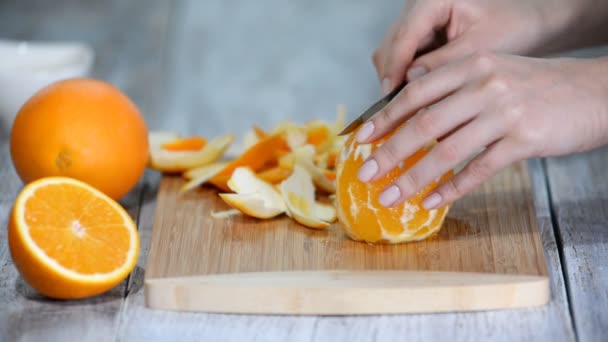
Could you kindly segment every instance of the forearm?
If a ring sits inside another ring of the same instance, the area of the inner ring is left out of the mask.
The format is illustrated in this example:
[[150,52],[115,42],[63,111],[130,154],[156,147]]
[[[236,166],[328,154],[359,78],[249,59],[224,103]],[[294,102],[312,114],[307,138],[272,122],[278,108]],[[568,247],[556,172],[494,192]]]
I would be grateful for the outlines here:
[[542,40],[532,52],[533,54],[537,55],[560,52],[566,50],[587,47],[608,42],[608,1],[604,0],[556,0],[552,1],[544,0],[539,1],[539,20],[543,28],[544,33]]

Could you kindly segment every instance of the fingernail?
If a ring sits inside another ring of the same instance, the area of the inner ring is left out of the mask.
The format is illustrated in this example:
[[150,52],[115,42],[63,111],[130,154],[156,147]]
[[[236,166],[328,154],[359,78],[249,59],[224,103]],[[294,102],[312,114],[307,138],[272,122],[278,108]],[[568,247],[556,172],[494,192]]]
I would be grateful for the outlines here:
[[440,204],[442,200],[442,196],[440,194],[435,192],[430,195],[424,199],[422,204],[425,209],[428,210],[434,209]]
[[416,66],[408,71],[407,73],[407,77],[409,81],[412,81],[426,74],[427,73],[427,69],[424,67],[420,66]]
[[396,185],[392,185],[389,187],[380,194],[379,199],[380,204],[386,207],[388,207],[398,200],[400,198],[401,194],[400,190]]
[[369,160],[363,164],[359,170],[358,175],[359,180],[363,182],[367,182],[371,180],[375,175],[378,171],[378,166],[377,162],[373,159]]
[[381,85],[383,94],[385,95],[389,93],[392,89],[392,85],[390,79],[386,78],[384,78]]
[[359,130],[356,135],[356,140],[361,143],[365,142],[371,135],[372,134],[374,130],[374,126],[373,122],[369,121],[371,122],[366,122]]

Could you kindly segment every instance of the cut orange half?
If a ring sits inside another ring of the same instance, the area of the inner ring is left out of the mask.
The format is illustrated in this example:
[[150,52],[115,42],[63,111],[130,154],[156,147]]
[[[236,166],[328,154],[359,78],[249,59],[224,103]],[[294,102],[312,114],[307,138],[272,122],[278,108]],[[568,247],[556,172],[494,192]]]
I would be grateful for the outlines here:
[[139,252],[139,239],[136,226],[130,216],[118,203],[94,188],[82,182],[70,178],[58,177],[50,177],[38,180],[27,185],[18,196],[13,208],[9,224],[8,234],[10,251],[15,265],[27,283],[41,293],[49,297],[61,299],[74,299],[88,297],[102,293],[112,288],[125,279],[135,266]]

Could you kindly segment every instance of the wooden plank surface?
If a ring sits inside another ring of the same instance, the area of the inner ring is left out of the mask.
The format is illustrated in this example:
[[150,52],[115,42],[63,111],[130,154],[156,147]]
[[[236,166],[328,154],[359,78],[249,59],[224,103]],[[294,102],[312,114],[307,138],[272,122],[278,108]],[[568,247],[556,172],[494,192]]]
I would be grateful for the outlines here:
[[605,341],[608,328],[608,255],[608,179],[606,171],[608,167],[608,147],[588,153],[570,157],[548,159],[547,168],[557,227],[559,231],[558,244],[562,249],[564,272],[570,291],[570,303],[578,337],[582,341]]
[[[34,40],[75,40],[84,41],[95,47],[96,61],[93,73],[97,77],[111,82],[128,93],[136,102],[148,119],[154,117],[153,109],[157,108],[159,80],[164,63],[163,53],[166,42],[162,39],[166,33],[171,12],[169,3],[162,1],[147,1],[148,6],[141,6],[141,1],[53,1],[0,1],[0,28],[3,38]],[[26,284],[18,274],[11,261],[6,241],[6,228],[0,230],[0,341],[49,341],[60,340],[105,341],[114,339],[117,331],[118,313],[123,304],[127,287],[127,281],[101,296],[86,300],[66,302],[48,300],[39,295]],[[0,201],[0,227],[6,227],[10,207],[22,184],[12,167],[8,150],[8,127],[1,127],[0,138]],[[121,201],[135,219],[139,216],[141,184]]]

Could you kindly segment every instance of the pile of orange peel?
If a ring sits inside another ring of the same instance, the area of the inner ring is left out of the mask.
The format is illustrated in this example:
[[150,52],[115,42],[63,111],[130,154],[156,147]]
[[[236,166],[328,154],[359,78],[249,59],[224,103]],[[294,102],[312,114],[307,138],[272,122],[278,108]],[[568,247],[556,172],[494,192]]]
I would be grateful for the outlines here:
[[242,213],[260,219],[269,219],[285,214],[306,227],[324,230],[337,220],[335,205],[320,200],[320,196],[332,198],[336,190],[336,159],[347,138],[337,135],[345,123],[346,114],[343,106],[338,106],[335,123],[315,120],[302,124],[284,122],[267,131],[255,126],[243,135],[237,156],[229,159],[226,152],[235,144],[236,137],[232,134],[226,134],[210,140],[199,136],[185,137],[169,132],[150,132],[150,167],[164,173],[181,174],[187,181],[179,191],[186,192],[204,185],[211,185],[220,190],[219,197],[230,206]]

